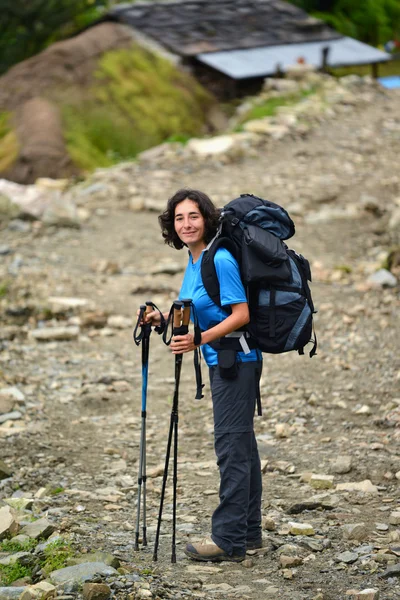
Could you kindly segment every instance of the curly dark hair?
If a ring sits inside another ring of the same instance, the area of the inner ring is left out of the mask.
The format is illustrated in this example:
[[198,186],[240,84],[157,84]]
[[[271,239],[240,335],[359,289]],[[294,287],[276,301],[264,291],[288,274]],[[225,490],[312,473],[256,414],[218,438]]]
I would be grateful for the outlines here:
[[200,191],[191,189],[180,189],[168,200],[166,209],[158,218],[162,233],[165,243],[177,249],[182,249],[185,245],[177,235],[174,225],[175,209],[178,204],[186,199],[190,199],[196,203],[205,222],[205,232],[204,239],[207,244],[212,240],[216,233],[218,225],[220,210],[216,208],[210,198],[204,193]]

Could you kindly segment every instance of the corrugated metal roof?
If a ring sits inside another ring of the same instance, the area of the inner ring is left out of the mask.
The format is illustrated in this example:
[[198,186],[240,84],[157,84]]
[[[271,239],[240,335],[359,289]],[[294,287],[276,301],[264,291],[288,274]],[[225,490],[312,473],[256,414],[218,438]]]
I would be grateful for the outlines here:
[[279,64],[282,71],[297,62],[299,58],[303,58],[305,62],[319,68],[322,62],[322,48],[330,47],[328,58],[328,65],[332,67],[367,64],[386,61],[391,59],[391,55],[351,38],[343,37],[336,40],[305,43],[296,43],[248,49],[235,50],[198,54],[195,58],[236,80],[254,77],[261,77],[271,75],[275,73]]

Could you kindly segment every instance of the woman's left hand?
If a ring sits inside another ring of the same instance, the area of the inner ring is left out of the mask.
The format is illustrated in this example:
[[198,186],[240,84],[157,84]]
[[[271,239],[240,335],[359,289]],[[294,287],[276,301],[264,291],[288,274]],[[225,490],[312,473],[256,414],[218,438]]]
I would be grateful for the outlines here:
[[189,352],[193,351],[197,348],[194,343],[194,336],[190,333],[184,335],[177,335],[172,338],[170,346],[173,354],[180,354]]

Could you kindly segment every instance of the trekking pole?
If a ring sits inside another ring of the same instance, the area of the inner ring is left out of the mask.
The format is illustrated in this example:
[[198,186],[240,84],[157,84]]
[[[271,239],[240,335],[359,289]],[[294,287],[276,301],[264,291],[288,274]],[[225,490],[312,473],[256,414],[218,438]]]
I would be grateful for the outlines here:
[[[153,558],[157,562],[159,540],[163,507],[165,495],[166,484],[168,476],[168,470],[172,440],[172,436],[174,436],[174,452],[173,475],[173,521],[171,563],[176,563],[176,516],[177,494],[177,464],[178,442],[178,409],[179,387],[181,368],[183,357],[182,353],[175,355],[175,384],[167,446],[165,463],[162,486],[158,519]],[[173,331],[172,335],[184,335],[188,333],[188,327],[190,316],[191,300],[174,301],[171,311],[173,318]],[[168,345],[171,341],[167,342],[164,336],[164,342]]]
[[[136,345],[142,344],[142,399],[141,422],[141,428],[139,458],[138,487],[137,508],[134,551],[139,550],[139,537],[142,485],[143,487],[143,529],[142,542],[143,546],[147,546],[146,507],[146,427],[147,405],[148,368],[149,358],[149,349],[151,330],[151,323],[145,323],[143,319],[148,314],[156,307],[152,302],[148,301],[145,305],[141,305],[135,330],[133,335]],[[160,326],[156,328],[157,333],[162,333],[165,323],[160,310],[161,320]],[[139,336],[137,333],[139,325],[141,329]]]

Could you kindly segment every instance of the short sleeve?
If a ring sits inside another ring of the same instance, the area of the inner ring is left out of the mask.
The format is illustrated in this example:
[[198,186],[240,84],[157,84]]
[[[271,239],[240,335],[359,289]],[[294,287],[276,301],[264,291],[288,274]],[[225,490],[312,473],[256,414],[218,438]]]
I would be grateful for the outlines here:
[[221,305],[224,306],[246,302],[247,302],[247,299],[244,287],[240,277],[240,273],[238,264],[236,260],[228,250],[224,248],[219,248],[216,253],[214,258],[214,262],[220,286],[220,291]]

